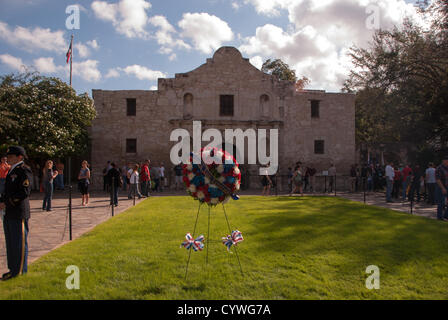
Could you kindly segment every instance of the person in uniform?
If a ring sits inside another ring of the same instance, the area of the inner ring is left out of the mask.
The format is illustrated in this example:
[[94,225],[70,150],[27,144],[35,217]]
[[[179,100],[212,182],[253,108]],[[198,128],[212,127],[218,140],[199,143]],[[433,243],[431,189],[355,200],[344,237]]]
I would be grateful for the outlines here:
[[27,272],[27,264],[28,246],[27,242],[28,230],[28,220],[30,217],[30,207],[29,198],[31,190],[32,170],[23,162],[27,157],[25,150],[19,146],[10,146],[7,151],[8,164],[12,165],[6,177],[4,193],[0,195],[0,210],[4,210],[5,214],[3,221],[7,255],[7,260],[9,272],[3,274],[2,280],[7,280]]

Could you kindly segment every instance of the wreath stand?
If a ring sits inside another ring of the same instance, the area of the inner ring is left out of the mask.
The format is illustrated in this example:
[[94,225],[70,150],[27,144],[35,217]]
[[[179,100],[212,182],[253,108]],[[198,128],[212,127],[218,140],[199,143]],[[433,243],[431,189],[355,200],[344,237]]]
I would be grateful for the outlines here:
[[[206,243],[206,265],[208,265],[208,250],[210,242],[210,213],[211,209],[209,205],[208,207],[208,222]],[[203,203],[199,203],[193,232],[192,236],[194,240],[195,238],[195,234],[201,207]],[[227,214],[226,212],[224,203],[223,202],[222,206],[224,214],[227,224],[229,231],[229,236],[230,234],[231,236],[232,232],[230,225]],[[190,262],[192,248],[190,247],[189,249],[188,258],[186,266],[185,276],[185,280],[187,279],[188,271],[189,266]],[[235,252],[238,262],[242,276],[244,276],[243,270],[241,264],[238,253],[237,249],[237,245],[235,243],[234,248]],[[229,264],[230,262],[230,255],[229,257]]]

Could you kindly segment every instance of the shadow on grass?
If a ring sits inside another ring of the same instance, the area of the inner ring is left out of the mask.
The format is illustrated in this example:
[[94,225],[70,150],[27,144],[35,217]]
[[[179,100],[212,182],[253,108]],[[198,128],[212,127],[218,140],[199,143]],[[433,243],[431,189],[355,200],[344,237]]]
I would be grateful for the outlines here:
[[164,289],[156,286],[153,286],[146,288],[139,291],[138,293],[143,296],[146,295],[150,294],[155,295],[162,294],[164,291]]
[[[341,253],[359,261],[370,261],[374,259],[384,262],[390,262],[393,267],[397,269],[401,265],[423,260],[430,261],[435,258],[448,257],[448,250],[443,244],[448,242],[448,230],[440,222],[396,212],[386,209],[360,204],[343,199],[323,197],[317,201],[316,197],[274,197],[265,200],[259,210],[269,212],[275,211],[274,214],[255,216],[253,225],[257,227],[250,231],[260,244],[256,250],[261,253],[267,251],[289,253],[297,253],[305,255],[323,255],[333,253]],[[275,232],[275,241],[270,241],[265,236],[271,234]],[[346,260],[347,264],[355,262]]]
[[182,286],[182,289],[188,292],[191,291],[204,291],[206,288],[205,284],[203,283],[198,285]]

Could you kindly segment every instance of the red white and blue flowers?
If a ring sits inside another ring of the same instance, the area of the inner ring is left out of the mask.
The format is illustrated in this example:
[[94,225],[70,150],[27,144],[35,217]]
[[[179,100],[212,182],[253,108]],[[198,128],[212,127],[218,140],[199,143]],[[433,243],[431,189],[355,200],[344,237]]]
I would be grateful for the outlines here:
[[233,230],[235,231],[232,231],[231,235],[227,235],[227,237],[222,237],[222,241],[225,246],[226,246],[228,251],[230,252],[230,249],[232,245],[236,245],[235,246],[240,242],[244,240],[241,232],[237,230]]
[[193,236],[189,233],[187,233],[186,236],[186,240],[181,244],[181,248],[183,247],[187,249],[188,250],[192,248],[195,251],[201,251],[204,247],[204,239],[205,239],[203,235],[201,235],[195,239],[193,239]]
[[183,165],[183,181],[186,187],[187,192],[193,197],[203,203],[214,206],[220,203],[225,203],[231,198],[237,201],[238,197],[235,193],[240,190],[241,174],[238,163],[229,153],[224,150],[213,148],[201,148],[202,159],[200,164],[195,164],[193,159],[199,155],[191,154],[189,163]]

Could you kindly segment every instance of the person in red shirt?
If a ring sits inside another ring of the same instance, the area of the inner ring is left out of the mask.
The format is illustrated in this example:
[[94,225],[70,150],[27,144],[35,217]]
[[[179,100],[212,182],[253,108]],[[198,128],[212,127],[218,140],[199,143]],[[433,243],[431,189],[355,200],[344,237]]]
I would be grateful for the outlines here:
[[403,186],[402,195],[402,200],[405,201],[406,199],[407,193],[407,189],[410,182],[410,178],[412,173],[412,170],[409,165],[406,165],[406,167],[404,167],[401,174],[402,176],[402,188]]
[[4,156],[1,158],[0,167],[0,196],[4,191],[6,177],[9,171],[11,166],[7,163],[7,158],[8,157]]
[[394,169],[394,178],[393,189],[392,194],[393,198],[398,199],[400,186],[402,179],[402,178],[400,170],[396,167]]
[[147,197],[150,196],[149,192],[151,185],[151,179],[149,169],[150,161],[148,158],[143,164],[141,168],[140,179],[140,180],[142,187],[142,194]]

